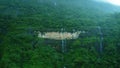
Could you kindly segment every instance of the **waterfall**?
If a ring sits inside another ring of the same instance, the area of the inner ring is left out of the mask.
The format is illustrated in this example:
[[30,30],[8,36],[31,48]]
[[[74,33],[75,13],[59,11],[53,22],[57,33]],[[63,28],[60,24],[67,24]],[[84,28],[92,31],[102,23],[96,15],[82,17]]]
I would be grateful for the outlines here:
[[54,6],[58,5],[56,4],[58,3],[54,2]]
[[65,51],[65,40],[63,34],[65,30],[66,29],[61,28],[61,37],[64,39],[61,40],[62,44],[61,46],[63,54]]
[[99,25],[98,28],[100,36],[100,50],[99,48],[101,54],[103,51],[103,34],[101,30],[101,27]]

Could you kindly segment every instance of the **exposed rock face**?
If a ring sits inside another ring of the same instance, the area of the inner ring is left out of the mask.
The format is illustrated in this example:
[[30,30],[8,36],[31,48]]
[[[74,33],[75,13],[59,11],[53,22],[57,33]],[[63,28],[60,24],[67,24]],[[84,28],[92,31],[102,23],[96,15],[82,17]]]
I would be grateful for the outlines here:
[[38,32],[38,37],[40,38],[53,39],[57,40],[70,39],[77,39],[78,38],[80,33],[82,32],[80,31],[78,31],[73,33],[67,32],[44,32],[43,34],[40,32]]

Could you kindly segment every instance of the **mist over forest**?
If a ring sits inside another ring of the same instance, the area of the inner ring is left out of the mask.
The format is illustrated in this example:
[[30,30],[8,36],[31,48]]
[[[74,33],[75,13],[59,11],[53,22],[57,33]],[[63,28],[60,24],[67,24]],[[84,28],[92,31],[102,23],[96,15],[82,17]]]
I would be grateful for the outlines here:
[[120,18],[120,6],[118,6],[105,2],[101,2],[98,0],[0,0],[0,68],[120,68]]

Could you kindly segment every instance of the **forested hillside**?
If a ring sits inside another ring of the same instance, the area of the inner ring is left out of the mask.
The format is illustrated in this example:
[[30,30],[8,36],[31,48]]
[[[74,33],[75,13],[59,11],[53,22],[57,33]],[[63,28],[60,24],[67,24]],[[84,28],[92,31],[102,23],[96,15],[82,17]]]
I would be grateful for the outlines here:
[[[96,2],[91,0],[42,0],[0,0],[0,68],[120,68],[120,48],[120,18],[120,7],[113,6],[109,4],[101,3]],[[80,34],[78,39],[74,39],[68,40],[65,39],[60,41],[61,40],[53,40],[40,38],[38,37],[38,33],[35,31],[48,32],[60,32],[62,28],[64,33],[65,32],[84,31],[84,33]]]

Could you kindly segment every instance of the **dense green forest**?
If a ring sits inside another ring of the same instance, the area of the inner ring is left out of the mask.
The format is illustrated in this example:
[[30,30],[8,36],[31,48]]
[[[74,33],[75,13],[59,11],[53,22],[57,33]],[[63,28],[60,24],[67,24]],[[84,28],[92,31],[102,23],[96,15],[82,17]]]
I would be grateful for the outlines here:
[[[100,3],[90,0],[0,0],[0,68],[120,68],[120,37],[120,15],[119,10],[120,12],[120,7],[113,6],[109,4]],[[62,27],[63,28],[67,31],[72,32],[74,28],[74,30],[78,30],[85,31],[85,33],[81,34],[80,35],[78,39],[70,40],[66,40],[66,50],[63,54],[61,46],[61,41],[38,38],[37,33],[34,32],[37,31],[60,31]]]

